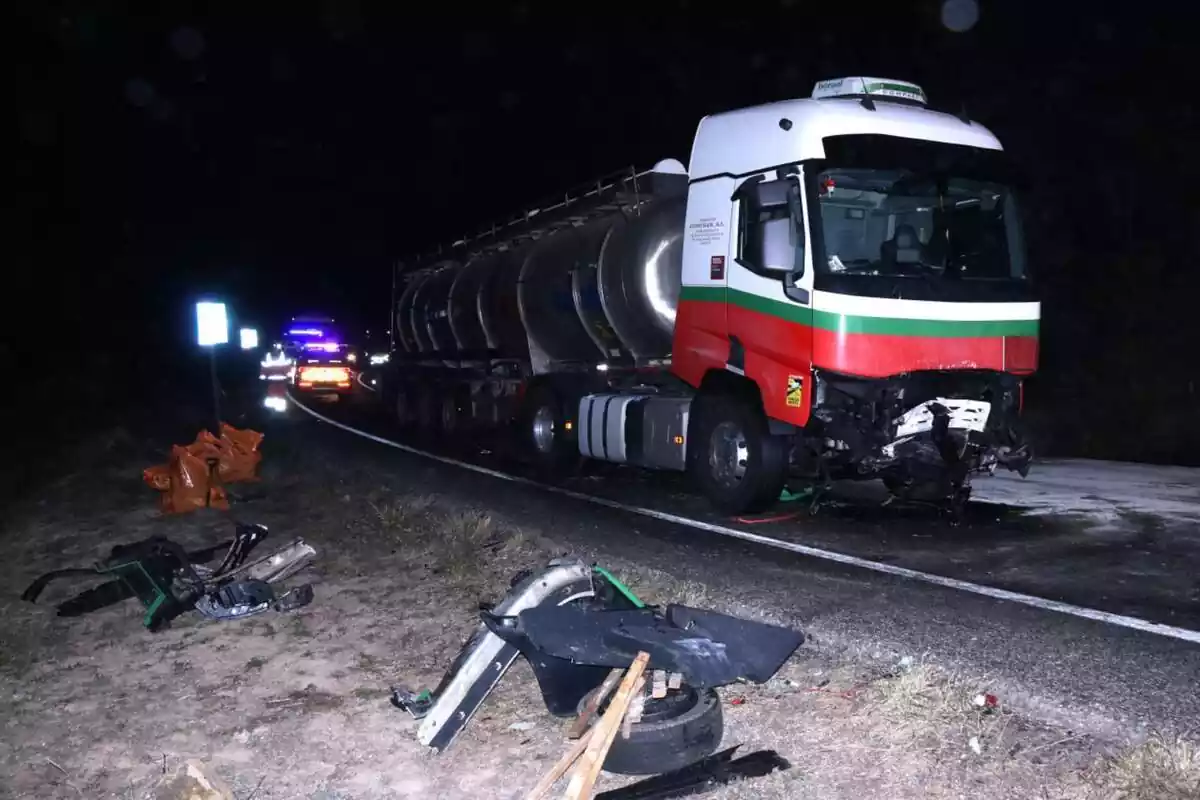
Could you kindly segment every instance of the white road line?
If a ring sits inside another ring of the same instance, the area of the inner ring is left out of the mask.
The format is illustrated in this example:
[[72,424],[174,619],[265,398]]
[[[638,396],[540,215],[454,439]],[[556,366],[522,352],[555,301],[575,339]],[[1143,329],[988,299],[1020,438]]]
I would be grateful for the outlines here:
[[1200,644],[1200,632],[1030,595],[919,571],[800,544],[789,542],[718,524],[693,519],[654,509],[629,505],[605,498],[581,493],[432,453],[357,429],[316,412],[296,400],[288,393],[292,403],[316,419],[377,443],[443,463],[506,481],[539,488],[545,491],[602,506],[712,533],[812,557],[938,586],[957,590],[1153,634]]
[[359,371],[356,375],[356,381],[364,388],[372,392],[376,392],[376,388],[365,383],[362,378],[363,372]]

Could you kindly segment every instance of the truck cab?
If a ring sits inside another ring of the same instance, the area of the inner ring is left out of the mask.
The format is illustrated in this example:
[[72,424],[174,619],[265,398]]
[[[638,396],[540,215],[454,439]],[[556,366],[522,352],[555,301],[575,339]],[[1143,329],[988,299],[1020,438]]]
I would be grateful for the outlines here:
[[1026,470],[1030,452],[1015,431],[1023,378],[1036,370],[1039,305],[1030,285],[1011,168],[998,141],[985,127],[959,116],[931,111],[919,86],[894,80],[854,78],[818,83],[811,97],[708,117],[700,123],[692,150],[681,288],[671,370],[690,385],[731,384],[726,372],[753,385],[774,431],[800,433],[801,447],[791,456],[834,477],[881,477],[899,493],[918,487],[954,494],[964,490],[968,473],[1004,465]]

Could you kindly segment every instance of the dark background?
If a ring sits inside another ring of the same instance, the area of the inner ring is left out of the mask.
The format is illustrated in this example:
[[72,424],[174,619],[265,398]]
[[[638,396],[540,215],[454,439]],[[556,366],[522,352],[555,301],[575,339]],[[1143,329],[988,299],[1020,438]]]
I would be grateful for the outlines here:
[[386,326],[390,261],[468,232],[526,203],[616,169],[672,156],[686,162],[695,125],[705,113],[809,94],[817,79],[865,73],[917,81],[937,106],[966,109],[995,132],[1029,176],[1027,235],[1044,302],[1042,371],[1028,389],[1029,417],[1044,453],[1200,464],[1200,356],[1195,54],[1186,13],[1174,4],[1100,4],[979,0],[979,21],[966,33],[947,29],[939,0],[881,3],[773,2],[710,3],[674,0],[625,5],[518,4],[418,6],[333,0],[272,6],[256,3],[134,5],[20,0],[16,42],[15,231],[6,335],[0,348],[19,445],[27,438],[45,452],[86,430],[131,421],[169,399],[197,416],[206,401],[206,366],[190,343],[193,301],[201,292],[217,292],[246,320],[268,332],[300,310],[327,310],[352,329]]

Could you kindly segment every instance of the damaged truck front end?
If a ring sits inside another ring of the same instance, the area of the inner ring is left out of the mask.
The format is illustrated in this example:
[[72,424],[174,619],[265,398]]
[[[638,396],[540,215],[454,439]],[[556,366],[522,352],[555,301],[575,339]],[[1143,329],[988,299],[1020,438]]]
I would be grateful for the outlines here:
[[1020,429],[1021,381],[1016,376],[987,371],[919,372],[888,379],[867,379],[816,370],[814,376],[814,399],[810,442],[832,479],[880,478],[901,499],[966,501],[972,476],[1001,467],[1027,475],[1032,455]]
[[1018,426],[1023,396],[1022,383],[1037,367],[1040,305],[1029,278],[1013,171],[1002,150],[876,135],[826,137],[825,158],[806,165],[814,269],[811,406],[806,434],[808,450],[829,477],[882,478],[894,495],[907,499],[949,502],[957,509],[968,498],[970,476],[1002,467],[1026,474],[1032,456]]

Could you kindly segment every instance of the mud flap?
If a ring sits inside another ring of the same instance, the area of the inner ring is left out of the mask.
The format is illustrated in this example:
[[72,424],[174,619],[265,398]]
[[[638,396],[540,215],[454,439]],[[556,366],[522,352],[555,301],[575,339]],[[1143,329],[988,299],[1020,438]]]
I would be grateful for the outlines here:
[[[519,649],[492,633],[482,622],[454,660],[437,688],[433,691],[434,702],[422,719],[417,734],[418,741],[438,752],[444,751],[464,728],[519,654]],[[516,585],[492,611],[496,616],[507,617],[517,616],[521,611],[543,605],[562,605],[596,595],[592,568],[580,562],[552,562],[547,570],[529,576]]]

